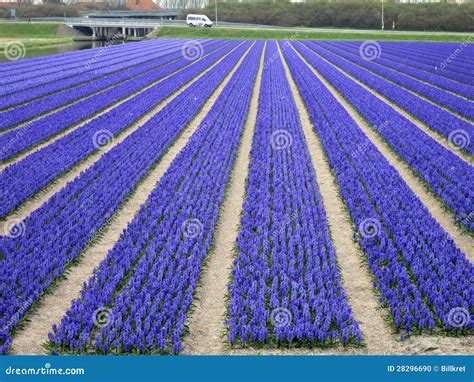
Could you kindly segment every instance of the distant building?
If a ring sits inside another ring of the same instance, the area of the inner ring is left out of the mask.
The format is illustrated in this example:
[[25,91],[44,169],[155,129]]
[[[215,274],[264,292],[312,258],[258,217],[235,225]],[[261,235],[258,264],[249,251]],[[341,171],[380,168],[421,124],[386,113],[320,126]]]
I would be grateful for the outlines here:
[[151,10],[156,9],[160,9],[160,7],[152,0],[127,0],[126,5],[129,9],[147,9]]

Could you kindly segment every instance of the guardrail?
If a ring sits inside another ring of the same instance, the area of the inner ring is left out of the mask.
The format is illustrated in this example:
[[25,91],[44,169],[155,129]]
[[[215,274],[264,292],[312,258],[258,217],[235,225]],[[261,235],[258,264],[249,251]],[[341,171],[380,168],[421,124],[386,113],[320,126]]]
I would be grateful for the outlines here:
[[[113,27],[117,26],[140,27],[154,27],[178,25],[183,26],[187,25],[185,20],[147,19],[121,18],[94,18],[78,17],[76,18],[66,18],[62,19],[63,23],[84,26],[108,26]],[[268,25],[246,24],[242,24],[229,22],[219,22],[217,26],[222,27],[247,28],[272,29],[278,29],[281,27],[277,27]]]
[[135,28],[133,27],[142,28],[140,27],[149,28],[154,28],[159,27],[164,25],[163,20],[153,19],[126,19],[94,18],[67,18],[62,21],[66,24],[76,26],[88,26],[92,27],[96,26],[105,27],[126,27]]
[[[66,24],[70,24],[70,20],[106,20],[110,21],[117,20],[129,20],[136,21],[143,20],[145,19],[124,18],[98,18],[76,17],[39,17],[35,18],[32,18],[31,21],[36,22],[60,22]],[[277,26],[258,24],[251,24],[239,23],[231,22],[219,21],[217,26],[213,26],[216,27],[243,28],[256,29],[254,28],[263,29],[292,29],[290,28],[284,28]],[[162,26],[186,26],[186,21],[184,20],[150,19],[146,19],[158,23]],[[21,19],[19,18],[15,20],[3,20],[10,22],[24,22],[28,19]]]

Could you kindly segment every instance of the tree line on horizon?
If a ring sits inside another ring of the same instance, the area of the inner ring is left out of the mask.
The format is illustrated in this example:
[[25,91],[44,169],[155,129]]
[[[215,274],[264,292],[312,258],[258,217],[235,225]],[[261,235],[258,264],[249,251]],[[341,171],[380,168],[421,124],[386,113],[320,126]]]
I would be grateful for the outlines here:
[[[340,28],[363,29],[381,29],[381,14],[382,10],[380,1],[322,1],[309,0],[303,3],[294,3],[287,1],[268,1],[251,0],[239,3],[218,1],[218,20],[231,22],[291,27]],[[384,26],[386,30],[441,31],[474,32],[474,24],[472,20],[474,13],[474,3],[457,4],[437,3],[430,3],[418,4],[385,2],[384,7]],[[203,8],[189,9],[184,11],[180,17],[184,18],[186,14],[194,12],[205,13],[213,20],[216,6],[212,3]]]

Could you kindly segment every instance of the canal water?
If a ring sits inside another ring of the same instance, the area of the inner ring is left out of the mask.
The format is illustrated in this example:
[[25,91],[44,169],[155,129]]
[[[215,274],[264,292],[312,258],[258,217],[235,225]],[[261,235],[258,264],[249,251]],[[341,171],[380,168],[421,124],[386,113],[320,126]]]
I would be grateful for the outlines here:
[[[82,50],[102,47],[106,45],[112,45],[127,43],[124,41],[83,41],[79,42],[75,42],[60,44],[44,47],[27,47],[25,50],[24,59],[37,57],[50,55],[72,51]],[[7,61],[7,59],[4,54],[0,50],[0,62]]]

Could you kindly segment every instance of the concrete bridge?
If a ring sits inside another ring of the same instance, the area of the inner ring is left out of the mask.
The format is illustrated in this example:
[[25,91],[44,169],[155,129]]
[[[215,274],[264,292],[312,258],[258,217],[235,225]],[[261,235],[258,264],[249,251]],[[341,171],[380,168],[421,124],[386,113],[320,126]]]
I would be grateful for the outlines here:
[[77,18],[69,18],[65,19],[64,23],[69,26],[79,30],[88,35],[99,38],[105,38],[115,36],[120,33],[123,36],[138,37],[142,37],[156,29],[164,25],[164,21],[159,19],[151,19],[111,18],[97,18],[79,17]]

